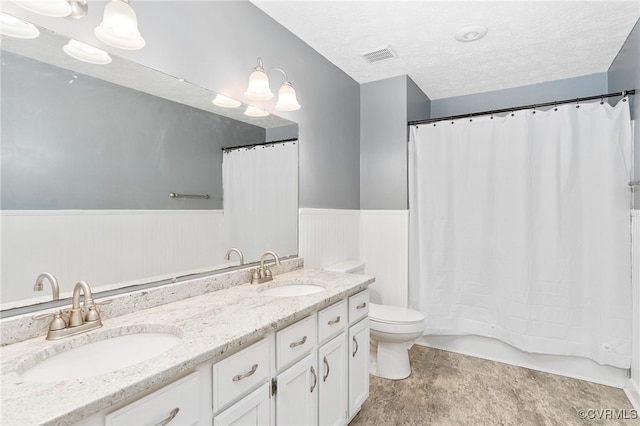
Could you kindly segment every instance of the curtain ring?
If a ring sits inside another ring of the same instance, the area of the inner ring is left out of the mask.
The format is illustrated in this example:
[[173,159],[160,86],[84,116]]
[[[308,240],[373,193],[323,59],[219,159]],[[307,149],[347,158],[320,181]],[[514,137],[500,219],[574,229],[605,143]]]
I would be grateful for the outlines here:
[[623,102],[627,102],[627,93],[628,92],[624,91],[622,93],[623,98],[622,100]]
[[557,105],[557,101],[554,101],[554,111],[557,111],[558,109]]
[[511,111],[511,116],[512,116],[516,115],[514,114],[514,110]]
[[579,102],[580,100],[580,98],[577,98],[576,101],[576,108],[580,108]]
[[604,95],[601,96],[601,100],[600,104],[603,105],[604,103]]
[[492,119],[494,119],[494,114],[492,110],[491,112],[490,119],[494,120]]
[[535,114],[536,112],[536,106],[534,103],[533,108],[533,109],[532,113]]

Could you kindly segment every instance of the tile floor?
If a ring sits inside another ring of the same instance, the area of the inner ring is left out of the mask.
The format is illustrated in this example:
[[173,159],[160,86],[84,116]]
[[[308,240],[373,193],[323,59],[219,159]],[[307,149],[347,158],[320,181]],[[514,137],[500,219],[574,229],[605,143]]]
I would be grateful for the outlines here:
[[[615,388],[482,359],[421,346],[414,345],[410,351],[413,373],[406,380],[394,381],[371,376],[370,395],[359,414],[351,421],[350,426],[405,425],[630,425],[640,425],[640,413],[636,412],[622,390]],[[599,415],[594,411],[587,411],[588,418],[583,420],[578,414],[579,410],[592,410],[612,409],[599,412],[610,418],[593,418]],[[623,419],[615,419],[616,414],[622,415]]]

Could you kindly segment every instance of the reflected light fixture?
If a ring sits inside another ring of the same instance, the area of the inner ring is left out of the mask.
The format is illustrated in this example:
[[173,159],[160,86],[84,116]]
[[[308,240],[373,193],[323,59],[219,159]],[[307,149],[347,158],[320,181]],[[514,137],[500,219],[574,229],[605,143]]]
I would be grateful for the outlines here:
[[10,15],[0,12],[0,34],[7,36],[24,39],[31,39],[36,38],[40,35],[40,31],[32,24],[14,17]]
[[137,16],[129,4],[128,0],[111,0],[105,8],[104,13],[103,20],[100,25],[94,29],[94,33],[99,40],[110,46],[126,50],[137,50],[145,47],[145,41],[139,33],[137,21]]
[[247,106],[246,110],[245,110],[244,114],[251,117],[265,117],[269,115],[270,114],[266,111],[252,106]]
[[[262,59],[258,57],[256,66],[250,76],[248,87],[244,95],[250,100],[259,101],[271,100],[274,96],[270,89],[268,76],[263,67]],[[279,111],[294,111],[301,108],[300,104],[297,102],[296,93],[284,70],[277,68],[270,68],[269,72],[273,70],[281,72],[284,77],[284,81],[278,92],[278,100],[275,109]]]
[[70,56],[78,60],[94,64],[108,64],[112,62],[112,59],[107,52],[84,43],[71,39],[63,48],[64,52]]
[[53,17],[64,17],[69,16],[72,12],[71,4],[66,0],[10,0],[15,4],[29,11],[46,16]]
[[217,94],[215,98],[213,99],[212,103],[220,107],[227,108],[235,108],[240,106],[241,104],[242,103],[238,101],[225,96],[220,94]]

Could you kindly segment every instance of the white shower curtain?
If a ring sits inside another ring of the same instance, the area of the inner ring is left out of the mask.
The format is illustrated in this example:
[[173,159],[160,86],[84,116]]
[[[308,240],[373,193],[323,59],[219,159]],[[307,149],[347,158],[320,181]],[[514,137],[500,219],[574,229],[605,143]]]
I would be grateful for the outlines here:
[[247,261],[257,261],[266,250],[271,250],[281,257],[297,254],[298,182],[298,156],[297,141],[225,151],[223,155],[224,225],[227,247],[237,247],[242,251]]
[[496,338],[527,352],[587,357],[599,363],[624,368],[629,367],[631,354],[630,191],[627,184],[630,178],[631,134],[629,102],[620,101],[614,108],[606,103],[568,104],[546,111],[518,111],[503,117],[478,117],[412,127],[409,151],[410,233],[410,305],[425,314],[426,334],[471,334]]

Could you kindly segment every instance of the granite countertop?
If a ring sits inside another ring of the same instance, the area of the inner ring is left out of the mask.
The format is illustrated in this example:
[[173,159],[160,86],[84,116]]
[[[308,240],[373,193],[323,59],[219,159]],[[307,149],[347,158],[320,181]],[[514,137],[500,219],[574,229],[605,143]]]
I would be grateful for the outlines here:
[[[57,341],[46,341],[44,336],[1,347],[1,385],[2,401],[0,423],[4,425],[72,424],[90,415],[159,387],[166,385],[224,354],[294,322],[345,297],[365,289],[375,278],[368,276],[302,269],[275,276],[273,281],[256,285],[244,284],[121,316],[104,320],[103,328]],[[44,383],[36,382],[24,382],[19,374],[38,361],[69,349],[106,338],[139,332],[170,332],[181,336],[180,343],[163,353],[150,359],[114,372],[78,379]],[[310,280],[320,281],[326,290],[311,295],[290,297],[271,297],[260,294],[262,290],[282,284],[286,280]]]

